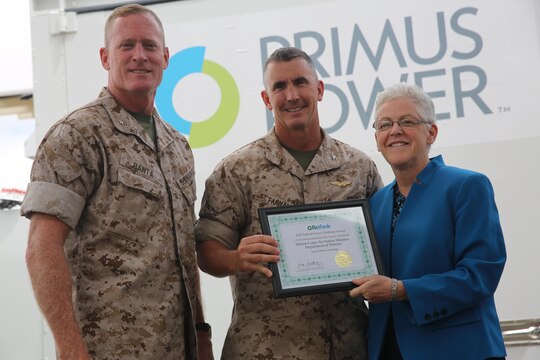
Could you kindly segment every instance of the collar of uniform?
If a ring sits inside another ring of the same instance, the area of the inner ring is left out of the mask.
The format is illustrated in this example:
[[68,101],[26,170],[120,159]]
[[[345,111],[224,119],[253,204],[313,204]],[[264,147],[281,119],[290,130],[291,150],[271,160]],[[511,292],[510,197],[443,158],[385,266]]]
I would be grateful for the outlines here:
[[263,138],[267,145],[266,154],[266,158],[271,162],[283,169],[288,171],[300,177],[311,174],[335,169],[343,164],[345,160],[344,151],[333,138],[332,138],[321,128],[323,139],[318,151],[305,173],[300,165],[281,144],[275,132],[273,127],[270,132]]
[[304,174],[304,171],[298,162],[294,158],[281,144],[275,133],[274,128],[272,128],[269,133],[266,134],[262,140],[263,140],[266,146],[265,153],[267,160],[282,169],[298,177],[298,178],[302,178]]
[[109,115],[114,126],[120,131],[127,134],[131,134],[141,139],[146,145],[155,150],[155,144],[139,122],[128,113],[113,97],[106,88],[103,88],[99,96],[99,98]]
[[340,142],[330,137],[321,127],[321,131],[323,136],[323,140],[318,152],[312,161],[306,172],[306,174],[328,171],[342,166],[347,160],[347,156]]
[[170,128],[170,124],[166,124],[162,118],[158,115],[156,111],[154,113],[154,121],[156,133],[156,141],[158,145],[158,148],[160,151],[164,149],[175,140],[172,135]]

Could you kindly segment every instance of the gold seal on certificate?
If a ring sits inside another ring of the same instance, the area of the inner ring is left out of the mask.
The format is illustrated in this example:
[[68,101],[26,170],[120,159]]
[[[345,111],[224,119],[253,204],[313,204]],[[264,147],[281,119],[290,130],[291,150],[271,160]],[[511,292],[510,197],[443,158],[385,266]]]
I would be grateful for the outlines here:
[[274,297],[281,297],[348,290],[354,287],[352,280],[357,277],[383,273],[372,224],[367,199],[350,200],[267,208],[258,208],[263,233],[273,236],[277,241],[280,253],[280,262],[268,264],[273,274]]
[[337,252],[335,256],[335,260],[336,264],[343,268],[346,268],[352,265],[352,258],[350,254],[346,251],[342,250]]

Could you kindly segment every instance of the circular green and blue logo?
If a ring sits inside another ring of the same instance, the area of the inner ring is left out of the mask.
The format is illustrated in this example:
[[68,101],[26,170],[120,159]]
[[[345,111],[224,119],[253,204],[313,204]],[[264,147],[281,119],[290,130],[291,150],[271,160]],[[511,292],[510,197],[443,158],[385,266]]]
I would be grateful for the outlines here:
[[[157,90],[155,101],[157,109],[162,117],[181,133],[189,136],[190,147],[197,148],[203,147],[213,144],[225,136],[232,127],[238,115],[240,101],[238,88],[235,81],[227,70],[216,62],[204,59],[206,47],[191,47],[174,54],[169,60],[169,65],[164,73],[162,81]],[[186,76],[195,73],[201,73],[209,76],[217,83],[221,95],[221,99],[216,112],[204,121],[194,122],[180,116],[175,109],[173,102],[173,93],[180,80]]]

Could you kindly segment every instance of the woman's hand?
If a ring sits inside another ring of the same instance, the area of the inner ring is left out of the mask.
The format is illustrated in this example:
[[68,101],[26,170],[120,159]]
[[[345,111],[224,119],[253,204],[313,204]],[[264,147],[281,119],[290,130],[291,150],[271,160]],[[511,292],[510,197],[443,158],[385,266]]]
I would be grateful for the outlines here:
[[394,299],[392,299],[392,279],[388,277],[380,275],[372,275],[355,279],[351,282],[358,286],[349,292],[351,297],[361,296],[366,300],[372,303],[388,302],[394,300],[402,300],[407,299],[405,289],[401,281],[397,281],[397,287]]

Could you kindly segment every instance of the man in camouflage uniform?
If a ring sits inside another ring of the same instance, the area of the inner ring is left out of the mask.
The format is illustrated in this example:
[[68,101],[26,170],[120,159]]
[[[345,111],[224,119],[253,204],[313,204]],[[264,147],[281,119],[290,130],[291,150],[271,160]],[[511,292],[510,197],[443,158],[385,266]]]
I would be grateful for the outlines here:
[[31,219],[26,259],[37,301],[52,330],[59,359],[212,359],[210,334],[196,332],[196,322],[204,322],[200,302],[199,278],[193,234],[195,190],[193,156],[185,138],[159,117],[153,106],[156,89],[168,64],[169,54],[165,44],[162,24],[154,12],[140,5],[126,5],[115,10],[105,24],[105,47],[100,49],[101,64],[108,72],[108,86],[101,91],[97,100],[72,112],[52,127],[45,136],[36,154],[29,186],[20,212]]
[[311,359],[366,359],[366,342],[367,310],[362,300],[351,299],[347,292],[341,292],[277,299],[272,294],[271,272],[264,264],[280,260],[276,240],[261,233],[257,208],[332,201],[367,197],[383,185],[374,163],[362,152],[332,138],[320,128],[317,105],[323,98],[324,84],[317,77],[312,61],[303,51],[293,48],[282,48],[273,53],[266,62],[264,74],[265,89],[261,94],[266,107],[274,112],[275,126],[268,134],[238,150],[224,159],[208,179],[195,232],[200,268],[213,276],[230,276],[234,302],[234,311],[222,354],[222,359]]

